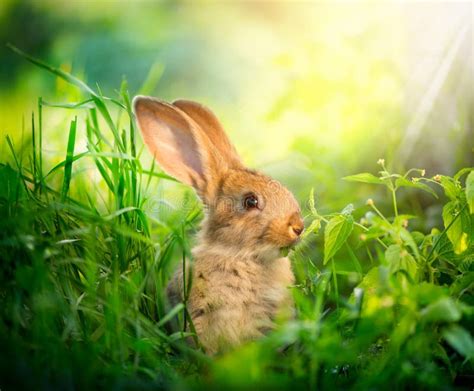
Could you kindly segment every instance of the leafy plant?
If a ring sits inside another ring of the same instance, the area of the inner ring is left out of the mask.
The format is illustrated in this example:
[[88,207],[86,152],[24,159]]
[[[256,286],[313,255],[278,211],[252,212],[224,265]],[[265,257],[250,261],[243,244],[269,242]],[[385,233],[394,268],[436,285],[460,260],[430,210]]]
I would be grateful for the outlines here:
[[[378,161],[382,168],[378,176],[366,173],[344,177],[349,181],[384,186],[390,195],[393,211],[393,216],[385,216],[371,199],[367,199],[368,210],[358,223],[353,216],[356,211],[351,204],[341,212],[324,216],[319,214],[314,206],[313,193],[310,197],[309,208],[314,219],[308,231],[319,232],[321,222],[325,224],[323,266],[331,259],[331,280],[327,276],[328,271],[315,269],[312,279],[299,287],[304,289],[306,301],[312,302],[315,290],[310,286],[324,278],[325,295],[332,296],[338,306],[338,310],[321,313],[321,306],[317,305],[317,314],[307,302],[300,309],[319,322],[318,328],[330,334],[340,329],[340,343],[349,353],[340,355],[343,359],[333,358],[338,373],[354,381],[361,388],[390,384],[403,387],[414,381],[424,386],[434,386],[444,377],[451,380],[463,378],[462,372],[470,373],[473,363],[472,348],[474,341],[469,332],[472,328],[474,275],[472,268],[474,249],[472,244],[474,215],[470,214],[468,206],[472,199],[472,169],[462,169],[453,178],[438,175],[426,179],[424,170],[412,169],[401,175],[388,172],[382,159]],[[448,200],[443,207],[443,231],[433,228],[429,234],[409,230],[409,221],[417,216],[398,213],[397,191],[402,187],[418,189],[437,197],[436,191],[427,185],[441,186]],[[348,250],[347,255],[354,260],[354,270],[360,273],[363,266],[354,253],[362,246],[367,246],[372,264],[347,300],[340,297],[338,291],[339,274],[335,265],[338,260],[338,251],[345,246]],[[317,355],[305,346],[313,346],[307,339],[301,342],[310,362],[325,355],[320,349]],[[349,242],[351,230],[358,235],[358,244],[352,246]],[[420,373],[429,362],[432,366],[427,374]],[[461,178],[469,172],[464,187]],[[417,172],[421,177],[408,177]],[[319,336],[319,341],[324,340],[324,334]]]

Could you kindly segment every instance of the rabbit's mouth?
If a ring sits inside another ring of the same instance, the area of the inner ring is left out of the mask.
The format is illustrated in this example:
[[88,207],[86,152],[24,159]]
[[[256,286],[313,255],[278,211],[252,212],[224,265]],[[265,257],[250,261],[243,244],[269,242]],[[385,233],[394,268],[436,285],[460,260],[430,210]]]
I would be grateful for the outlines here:
[[289,243],[284,246],[280,247],[279,250],[280,254],[285,254],[281,256],[287,256],[290,250],[293,250],[301,241],[301,237],[299,236],[297,237],[292,239]]
[[279,252],[281,257],[287,257],[290,251],[295,247],[298,242],[299,244],[299,240],[297,240],[295,241],[289,245],[282,247],[279,248]]

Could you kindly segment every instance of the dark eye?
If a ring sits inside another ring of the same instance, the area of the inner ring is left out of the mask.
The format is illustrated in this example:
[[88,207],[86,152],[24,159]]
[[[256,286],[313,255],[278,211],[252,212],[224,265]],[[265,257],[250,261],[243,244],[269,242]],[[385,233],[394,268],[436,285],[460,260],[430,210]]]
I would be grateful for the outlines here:
[[249,194],[245,196],[243,200],[243,204],[244,208],[248,210],[251,209],[258,208],[258,198],[253,194]]

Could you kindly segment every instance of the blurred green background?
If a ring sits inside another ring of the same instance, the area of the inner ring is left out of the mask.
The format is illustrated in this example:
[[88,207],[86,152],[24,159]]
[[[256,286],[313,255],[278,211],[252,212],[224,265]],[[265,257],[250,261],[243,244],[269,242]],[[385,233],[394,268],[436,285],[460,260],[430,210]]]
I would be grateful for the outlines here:
[[[340,177],[361,171],[374,171],[377,158],[385,158],[390,167],[400,170],[409,167],[427,168],[427,175],[453,173],[457,168],[474,165],[474,141],[472,103],[473,71],[472,2],[363,3],[299,2],[241,2],[63,1],[26,1],[4,0],[0,4],[0,133],[9,135],[18,143],[22,132],[22,119],[28,124],[39,95],[47,102],[78,101],[77,90],[23,60],[3,45],[9,42],[30,54],[83,78],[92,86],[98,84],[105,95],[114,97],[123,77],[128,80],[131,95],[140,92],[171,100],[178,98],[194,99],[211,107],[222,120],[247,163],[281,179],[302,199],[306,199],[311,187],[315,187],[317,203],[328,210],[343,206],[353,195],[346,193]],[[47,109],[44,114],[46,137],[44,142],[45,160],[58,163],[64,155],[66,117],[77,114],[65,110]],[[0,152],[5,157],[6,145],[2,140]]]

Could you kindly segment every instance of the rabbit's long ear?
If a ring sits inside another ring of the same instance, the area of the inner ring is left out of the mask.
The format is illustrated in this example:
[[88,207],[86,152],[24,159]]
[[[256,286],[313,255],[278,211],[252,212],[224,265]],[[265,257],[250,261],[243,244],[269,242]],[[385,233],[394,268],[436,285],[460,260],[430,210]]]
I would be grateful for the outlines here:
[[219,155],[214,153],[206,136],[196,123],[186,114],[177,107],[150,97],[136,96],[133,102],[134,112],[145,143],[164,171],[184,183],[193,186],[204,201],[208,201],[212,194],[213,183],[217,181],[220,174],[225,167]]
[[233,145],[228,138],[220,122],[212,111],[206,107],[196,102],[185,100],[178,100],[172,103],[195,121],[206,134],[210,140],[212,144],[219,152],[231,167],[238,166],[242,166],[241,159]]

